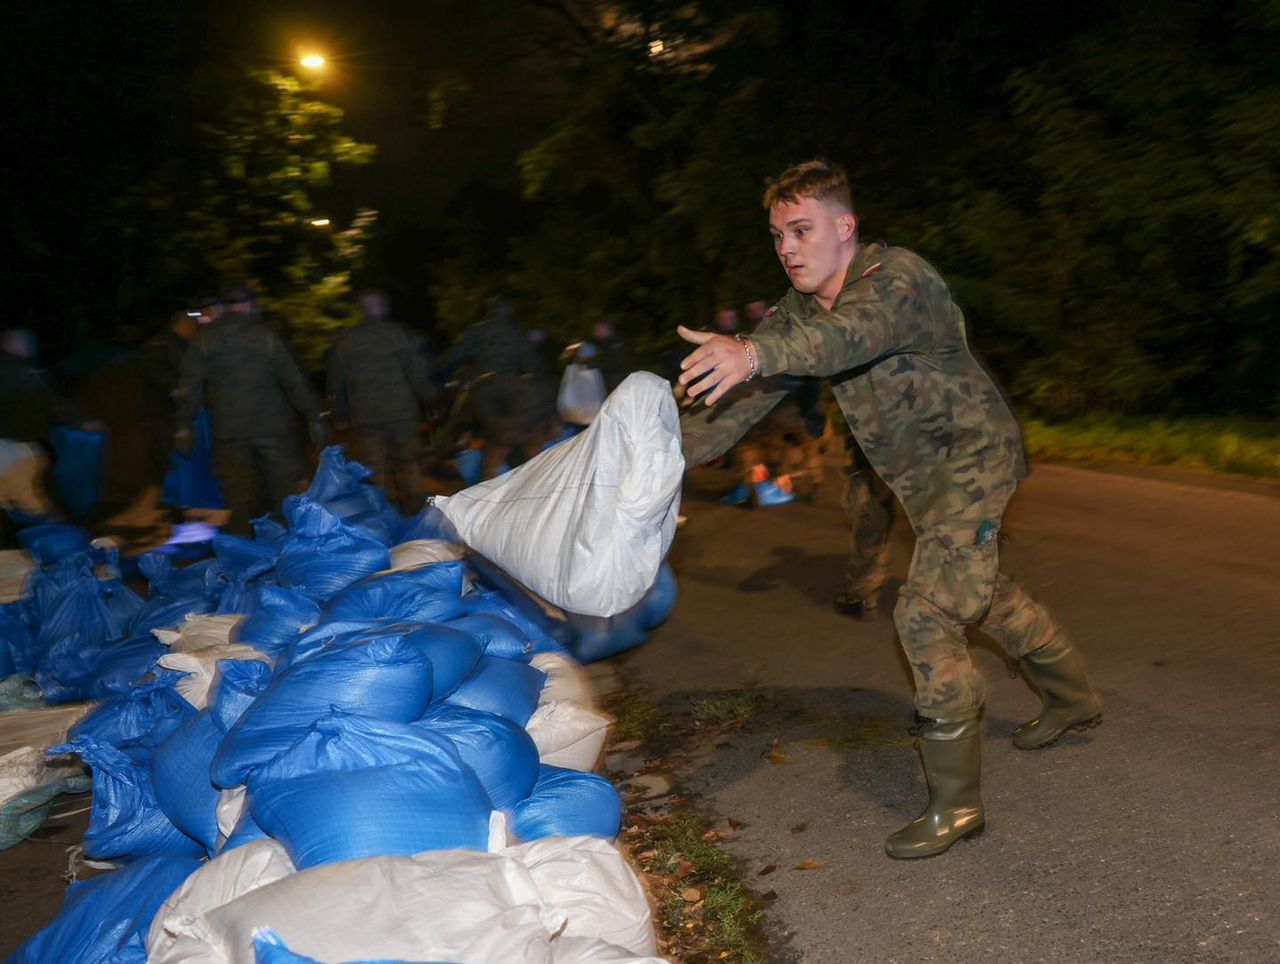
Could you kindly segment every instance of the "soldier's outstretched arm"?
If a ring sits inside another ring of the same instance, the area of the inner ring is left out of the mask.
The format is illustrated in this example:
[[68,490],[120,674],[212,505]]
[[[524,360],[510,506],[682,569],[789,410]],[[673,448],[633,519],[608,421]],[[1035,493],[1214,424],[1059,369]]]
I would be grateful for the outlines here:
[[785,326],[779,326],[752,336],[762,375],[780,374],[827,376],[874,362],[887,355],[909,349],[926,333],[922,318],[924,310],[918,286],[909,276],[885,265],[885,269],[864,279],[842,292],[831,309]]
[[712,405],[697,403],[681,418],[682,446],[687,470],[724,454],[788,394],[788,390],[775,381],[768,379],[748,386],[742,385],[726,394],[718,404]]

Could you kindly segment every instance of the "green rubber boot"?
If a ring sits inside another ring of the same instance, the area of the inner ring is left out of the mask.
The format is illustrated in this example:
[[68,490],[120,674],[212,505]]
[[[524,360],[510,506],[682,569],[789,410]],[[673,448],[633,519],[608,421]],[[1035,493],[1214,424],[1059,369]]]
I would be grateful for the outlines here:
[[1049,746],[1070,729],[1087,729],[1101,722],[1102,703],[1088,680],[1081,655],[1064,638],[1060,637],[1021,659],[1030,680],[1042,692],[1044,703],[1040,715],[1035,719],[1016,728],[1013,733],[1013,742],[1019,749],[1030,750]]
[[932,722],[922,733],[919,746],[930,793],[929,803],[921,815],[886,840],[886,852],[891,857],[899,859],[923,858],[940,854],[958,840],[981,829],[985,821],[985,813],[980,793],[980,774],[981,762],[979,721],[976,714],[961,721],[949,723]]

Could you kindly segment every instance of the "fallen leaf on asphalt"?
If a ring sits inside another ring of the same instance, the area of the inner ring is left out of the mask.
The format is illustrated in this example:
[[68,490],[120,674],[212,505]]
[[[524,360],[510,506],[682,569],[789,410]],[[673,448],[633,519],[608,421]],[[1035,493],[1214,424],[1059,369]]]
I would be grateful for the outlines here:
[[764,876],[774,872],[777,868],[776,869],[776,864],[769,864],[760,870],[757,875],[760,876]]
[[785,753],[774,750],[765,754],[765,758],[770,762],[776,764],[785,764],[788,759]]
[[680,894],[682,899],[687,902],[692,903],[701,899],[702,893],[700,889],[696,887],[688,887],[681,890]]
[[727,821],[731,829],[737,830],[744,825],[743,822],[732,817],[728,817]]
[[772,901],[777,899],[778,895],[775,890],[771,890],[761,895],[761,899],[765,901]]
[[805,832],[807,829],[807,822],[803,822],[793,826],[790,830],[790,834],[797,834]]
[[820,868],[826,863],[823,861],[810,858],[802,861],[793,868],[795,870],[812,870]]
[[651,849],[638,854],[637,855],[637,859],[646,860],[655,858],[660,855],[658,849]]

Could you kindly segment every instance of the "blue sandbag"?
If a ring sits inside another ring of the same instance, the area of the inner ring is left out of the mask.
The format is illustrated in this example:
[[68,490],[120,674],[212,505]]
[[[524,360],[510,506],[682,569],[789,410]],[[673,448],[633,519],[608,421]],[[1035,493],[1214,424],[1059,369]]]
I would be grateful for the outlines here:
[[467,615],[485,614],[498,616],[517,626],[532,644],[531,654],[557,650],[559,646],[554,637],[547,632],[545,628],[528,614],[523,612],[499,591],[472,593],[462,597]]
[[53,486],[59,502],[76,519],[88,514],[98,502],[101,487],[103,458],[106,434],[61,426],[54,426],[49,433],[49,441],[56,455],[51,473]]
[[0,679],[4,679],[16,672],[16,670],[10,646],[2,624],[0,624]]
[[283,844],[298,870],[329,863],[382,855],[407,855],[441,849],[487,849],[491,803],[482,785],[449,740],[415,727],[335,712],[316,722],[302,739],[253,774],[248,783],[252,816],[261,828]]
[[296,742],[313,722],[333,708],[377,719],[405,722],[417,719],[429,703],[432,691],[432,665],[419,649],[407,644],[403,635],[381,635],[325,650],[280,672],[230,729],[212,762],[211,777],[217,786],[228,788],[243,784],[250,773]]
[[334,596],[324,610],[325,620],[373,618],[395,618],[415,622],[441,622],[463,615],[464,605],[461,595],[465,572],[461,562],[442,562],[412,569],[381,573],[361,579]]
[[14,604],[0,606],[0,651],[11,660],[11,667],[5,675],[16,672],[27,674],[33,673],[40,659],[41,651],[36,644],[36,634],[25,618],[25,606]]
[[250,811],[246,808],[240,817],[232,831],[220,849],[219,853],[227,852],[256,840],[269,839],[269,835],[259,827],[253,819]]
[[220,533],[212,541],[217,560],[206,572],[206,593],[219,596],[215,611],[219,614],[247,613],[259,587],[270,583],[280,549],[271,544]]
[[259,587],[249,609],[249,617],[239,626],[238,639],[274,657],[296,640],[301,630],[314,625],[320,620],[320,611],[316,602],[306,595],[280,586],[266,585]]
[[222,733],[227,733],[265,689],[272,679],[273,671],[271,666],[257,659],[241,660],[227,659],[218,661],[214,679],[209,692],[209,708],[213,721]]
[[545,682],[546,674],[523,662],[486,656],[481,659],[476,669],[445,702],[493,713],[506,718],[523,728],[537,707],[540,692]]
[[150,734],[163,734],[158,738],[163,739],[197,711],[175,689],[181,674],[165,673],[153,680],[113,695],[73,726],[68,734],[72,741],[86,736],[97,742],[118,747],[144,739]]
[[599,775],[543,765],[534,788],[529,797],[514,808],[512,830],[520,840],[527,842],[550,836],[595,836],[613,840],[620,830],[622,806],[618,792],[609,781]]
[[80,634],[83,645],[92,645],[121,636],[113,632],[115,623],[100,596],[91,558],[86,553],[64,559],[59,565],[54,580],[59,588],[51,604],[39,614],[37,645],[43,651],[74,633]]
[[664,562],[660,567],[654,584],[640,602],[640,625],[647,631],[653,630],[667,618],[678,600],[678,584],[674,571],[668,562]]
[[130,635],[129,628],[136,616],[145,607],[145,601],[118,578],[98,580],[98,591],[107,612],[108,638],[117,639]]
[[52,704],[103,699],[115,693],[123,692],[151,671],[157,659],[169,650],[151,635],[125,640],[98,642],[85,639],[81,633],[73,632],[58,642],[45,654],[35,674],[35,679],[46,702]]
[[186,721],[155,749],[150,765],[151,778],[157,804],[176,827],[204,847],[210,856],[215,853],[219,830],[215,813],[220,791],[209,780],[210,764],[224,734],[213,721],[210,711],[206,709]]
[[444,704],[429,708],[418,724],[429,732],[446,737],[453,743],[463,761],[473,770],[485,789],[495,809],[511,809],[531,793],[539,775],[538,750],[533,740],[523,728],[504,718],[494,714],[459,706]]
[[412,646],[424,655],[432,665],[432,701],[442,700],[453,694],[463,682],[476,670],[483,655],[482,645],[476,637],[464,631],[444,625],[427,625],[417,629],[405,637],[405,643]]
[[49,964],[56,962],[87,964],[142,964],[146,957],[146,939],[153,919],[162,904],[200,865],[196,859],[163,855],[140,860],[125,868],[72,884],[66,892],[62,906],[54,920],[28,940],[8,959],[7,964]]
[[389,507],[389,502],[380,488],[366,483],[375,473],[361,462],[346,458],[342,445],[327,446],[321,453],[316,472],[306,492],[306,496],[343,518],[366,512],[376,512]]
[[85,854],[91,858],[126,862],[153,854],[166,854],[182,856],[203,856],[204,848],[177,828],[158,806],[149,770],[120,750],[87,737],[80,737],[70,742],[49,748],[47,755],[77,753],[92,771],[92,809],[89,826],[84,837]]
[[55,563],[74,553],[90,551],[90,537],[85,530],[73,525],[52,523],[28,527],[18,531],[16,537],[19,545],[30,553],[37,564],[43,565]]
[[326,600],[361,577],[390,568],[390,559],[386,546],[345,526],[337,516],[306,497],[302,497],[285,511],[292,530],[282,546],[276,565],[276,576],[281,585],[294,588],[318,600]]
[[16,846],[26,840],[46,822],[58,797],[66,793],[78,794],[88,792],[91,788],[91,781],[88,775],[76,774],[43,783],[0,801],[0,851]]
[[426,539],[441,540],[456,544],[462,541],[454,525],[446,518],[441,510],[433,504],[429,504],[406,521],[400,536],[401,543]]
[[405,525],[405,518],[394,508],[388,508],[380,511],[363,513],[348,516],[343,519],[344,523],[354,530],[389,547],[397,545],[401,541],[400,537]]
[[278,671],[309,658],[322,650],[351,643],[359,639],[367,639],[375,635],[374,630],[397,632],[391,627],[400,627],[400,633],[411,631],[419,626],[393,618],[374,618],[329,620],[322,617],[322,621],[315,626],[301,633],[289,647],[277,656],[275,666]]
[[512,622],[496,615],[485,613],[479,613],[460,617],[449,621],[448,626],[473,634],[480,642],[486,655],[499,658],[528,660],[533,653],[534,645],[525,633]]
[[192,442],[191,456],[185,456],[175,450],[172,454],[168,470],[163,481],[161,501],[167,505],[183,508],[221,508],[225,506],[220,485],[212,465],[211,422],[207,410],[202,408],[191,422]]

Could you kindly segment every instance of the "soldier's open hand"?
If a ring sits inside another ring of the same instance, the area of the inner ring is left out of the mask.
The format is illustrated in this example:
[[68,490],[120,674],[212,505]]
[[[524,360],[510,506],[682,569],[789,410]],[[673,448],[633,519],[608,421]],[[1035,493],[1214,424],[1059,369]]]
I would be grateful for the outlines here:
[[677,330],[681,338],[700,346],[681,361],[682,372],[678,381],[686,387],[689,396],[694,399],[710,391],[704,400],[707,405],[713,405],[736,385],[746,380],[753,374],[751,361],[745,343],[732,337],[710,332],[695,331],[680,325]]

